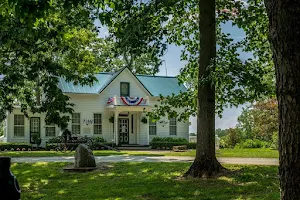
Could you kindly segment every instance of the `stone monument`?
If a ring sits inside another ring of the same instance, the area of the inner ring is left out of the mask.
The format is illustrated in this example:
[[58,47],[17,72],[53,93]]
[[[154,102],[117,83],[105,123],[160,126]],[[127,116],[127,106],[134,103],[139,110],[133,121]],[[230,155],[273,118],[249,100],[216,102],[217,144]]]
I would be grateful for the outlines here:
[[75,156],[75,164],[74,168],[89,168],[87,167],[95,168],[96,166],[96,164],[94,156],[92,151],[87,145],[83,144],[79,144],[77,148],[76,147]]

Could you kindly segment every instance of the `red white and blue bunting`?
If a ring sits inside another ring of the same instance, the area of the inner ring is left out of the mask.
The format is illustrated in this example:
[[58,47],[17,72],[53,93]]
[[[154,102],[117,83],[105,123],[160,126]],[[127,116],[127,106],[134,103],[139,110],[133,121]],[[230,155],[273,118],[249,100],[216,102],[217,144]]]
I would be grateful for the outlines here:
[[141,104],[141,102],[145,99],[141,97],[121,97],[121,101],[122,100],[124,104],[131,106],[136,106],[140,104]]
[[109,104],[113,102],[114,101],[114,97],[109,97],[111,98],[108,98],[107,104]]

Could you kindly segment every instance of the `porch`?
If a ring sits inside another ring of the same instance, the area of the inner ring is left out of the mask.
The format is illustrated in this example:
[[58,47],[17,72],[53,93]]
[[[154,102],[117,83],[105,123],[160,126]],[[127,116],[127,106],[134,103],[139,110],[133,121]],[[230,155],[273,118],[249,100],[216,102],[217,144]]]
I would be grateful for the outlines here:
[[145,113],[150,110],[149,101],[149,97],[121,97],[115,96],[108,99],[106,109],[111,113],[109,121],[112,122],[112,128],[113,140],[116,144],[121,146],[127,149],[136,149],[142,147],[149,150],[149,131],[148,118]]

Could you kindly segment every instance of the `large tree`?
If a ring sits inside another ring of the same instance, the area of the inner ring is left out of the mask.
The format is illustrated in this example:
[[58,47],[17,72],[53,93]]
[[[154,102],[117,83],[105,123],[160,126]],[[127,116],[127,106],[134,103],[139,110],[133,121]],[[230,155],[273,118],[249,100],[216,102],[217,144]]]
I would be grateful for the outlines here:
[[185,175],[189,175],[196,177],[212,176],[214,172],[217,173],[224,169],[216,158],[215,153],[215,134],[214,136],[215,128],[215,83],[210,81],[205,81],[205,83],[201,83],[201,79],[207,79],[210,74],[210,71],[213,71],[215,67],[216,49],[216,16],[215,11],[216,9],[215,0],[206,1],[204,0],[199,0],[199,12],[200,10],[199,19],[200,41],[200,52],[198,74],[198,92],[197,127],[197,139],[196,156],[194,162]]
[[300,1],[296,0],[289,1],[287,0],[265,0],[265,3],[269,19],[269,38],[272,45],[273,56],[276,72],[276,90],[278,102],[279,114],[279,168],[281,195],[281,199],[290,200],[295,199],[299,199],[300,195],[300,161],[299,157],[300,147],[300,97],[299,93],[300,89],[300,47],[300,23],[299,19],[300,9]]

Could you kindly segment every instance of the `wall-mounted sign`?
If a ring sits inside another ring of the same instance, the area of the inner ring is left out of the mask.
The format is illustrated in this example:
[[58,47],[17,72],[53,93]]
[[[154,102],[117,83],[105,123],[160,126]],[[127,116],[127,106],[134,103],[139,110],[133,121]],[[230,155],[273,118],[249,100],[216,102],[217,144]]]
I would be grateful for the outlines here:
[[94,123],[94,120],[92,119],[83,119],[83,124],[89,125]]

